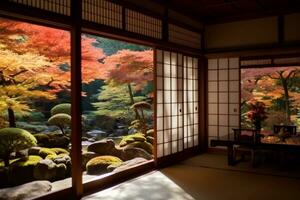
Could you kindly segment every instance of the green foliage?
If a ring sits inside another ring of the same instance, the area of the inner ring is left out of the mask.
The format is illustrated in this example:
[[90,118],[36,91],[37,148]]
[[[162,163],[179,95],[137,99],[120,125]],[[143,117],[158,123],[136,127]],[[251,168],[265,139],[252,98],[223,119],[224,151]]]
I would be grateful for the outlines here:
[[114,165],[121,164],[123,161],[117,157],[113,156],[107,156],[109,155],[105,156],[100,156],[90,159],[86,165],[86,169],[88,174],[102,174],[108,172],[107,167],[111,165]]
[[63,134],[65,133],[63,129],[69,127],[71,123],[71,116],[67,114],[61,113],[54,115],[48,119],[48,123],[49,125],[53,125],[58,126],[61,130]]
[[10,152],[14,152],[29,148],[36,145],[37,144],[37,140],[36,139],[32,134],[25,130],[17,128],[2,128],[4,129],[0,129],[0,156],[6,160],[7,163]]
[[150,136],[148,136],[146,137],[147,141],[148,142],[152,144],[154,143],[154,137]]
[[53,116],[57,114],[62,114],[60,113],[71,115],[71,104],[69,103],[61,103],[63,104],[59,104],[53,107],[50,112],[51,112],[51,116]]
[[39,155],[40,156],[43,158],[45,158],[50,155],[55,156],[58,154],[54,153],[56,152],[48,148],[42,148],[41,150],[40,148]]
[[[96,115],[103,115],[113,117],[113,118],[124,119],[130,120],[134,118],[134,112],[130,109],[131,103],[127,85],[121,85],[107,84],[109,85],[102,86],[98,97],[98,101],[100,102],[94,103],[93,102],[93,106],[98,110],[93,113]],[[133,101],[140,101],[144,99],[146,98],[143,96],[135,96]]]

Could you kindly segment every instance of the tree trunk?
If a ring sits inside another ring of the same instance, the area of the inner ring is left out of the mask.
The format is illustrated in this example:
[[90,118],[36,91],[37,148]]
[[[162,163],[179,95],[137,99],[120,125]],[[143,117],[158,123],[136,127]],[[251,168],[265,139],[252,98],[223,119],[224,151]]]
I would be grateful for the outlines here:
[[[128,89],[130,98],[130,102],[132,106],[135,102],[134,101],[132,90],[131,85],[130,83],[126,84],[128,85]],[[138,119],[140,118],[138,111],[134,108],[135,116],[136,114],[135,118]]]
[[289,124],[290,124],[291,120],[290,102],[289,98],[289,94],[287,81],[283,78],[281,79],[283,80],[281,80],[284,91],[284,99],[285,103],[286,117],[286,123]]
[[59,126],[60,129],[63,135],[65,135],[64,129],[63,128]]
[[7,156],[5,156],[4,160],[3,158],[4,162],[5,167],[9,167],[9,155]]
[[8,109],[9,126],[12,127],[16,127],[15,119],[15,115],[13,109],[9,108]]

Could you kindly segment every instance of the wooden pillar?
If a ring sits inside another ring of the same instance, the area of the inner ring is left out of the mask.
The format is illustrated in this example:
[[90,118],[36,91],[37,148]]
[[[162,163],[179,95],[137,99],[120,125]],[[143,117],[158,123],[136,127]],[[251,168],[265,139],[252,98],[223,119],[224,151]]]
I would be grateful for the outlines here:
[[71,29],[71,105],[71,117],[72,115],[71,126],[72,130],[71,137],[71,142],[72,146],[71,150],[72,166],[72,199],[80,199],[83,193],[82,178],[82,170],[81,165],[82,161],[81,146],[82,124],[81,119],[81,66],[81,36],[82,14],[82,0],[72,1],[71,8],[71,16],[72,20]]

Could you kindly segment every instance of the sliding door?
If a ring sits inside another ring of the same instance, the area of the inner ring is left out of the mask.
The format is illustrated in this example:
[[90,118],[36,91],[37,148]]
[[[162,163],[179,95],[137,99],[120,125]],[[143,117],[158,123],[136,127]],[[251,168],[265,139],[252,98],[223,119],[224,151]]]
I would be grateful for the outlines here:
[[156,118],[157,140],[157,157],[159,158],[178,153],[186,149],[199,145],[198,98],[198,58],[184,55],[180,53],[161,50],[156,50],[156,63],[157,97],[157,114]]

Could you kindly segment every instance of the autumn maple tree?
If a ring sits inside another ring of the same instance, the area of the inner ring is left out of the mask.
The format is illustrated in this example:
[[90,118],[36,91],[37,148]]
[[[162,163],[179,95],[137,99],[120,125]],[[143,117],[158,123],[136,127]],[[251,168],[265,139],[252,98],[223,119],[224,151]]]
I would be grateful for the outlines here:
[[[112,81],[117,84],[125,84],[127,85],[131,106],[135,103],[134,99],[134,95],[133,86],[136,91],[140,90],[145,87],[148,82],[153,80],[153,51],[149,50],[139,51],[134,51],[125,49],[117,52],[117,53],[107,57],[105,60],[105,65],[111,69],[108,72],[108,81]],[[135,110],[137,116],[139,115]]]
[[[0,106],[0,110],[8,109],[10,126],[15,126],[14,111],[21,112],[30,111],[29,100],[38,98],[55,99],[57,92],[70,90],[70,33],[66,31],[10,20],[0,18],[0,85],[1,89]],[[102,50],[94,46],[95,39],[82,35],[82,79],[83,83],[88,83],[96,79],[105,79],[108,74],[108,68],[104,66],[103,61],[105,55]],[[46,87],[46,90],[38,90],[41,86]]]
[[298,90],[299,86],[297,83],[300,77],[300,72],[299,68],[295,67],[271,67],[269,68],[264,68],[259,70],[255,69],[243,69],[241,74],[242,76],[242,97],[243,103],[253,99],[263,102],[270,107],[274,102],[274,100],[282,99],[284,106],[285,113],[286,117],[286,123],[291,123],[291,103],[293,102],[294,106],[297,106],[299,104],[300,96]]

